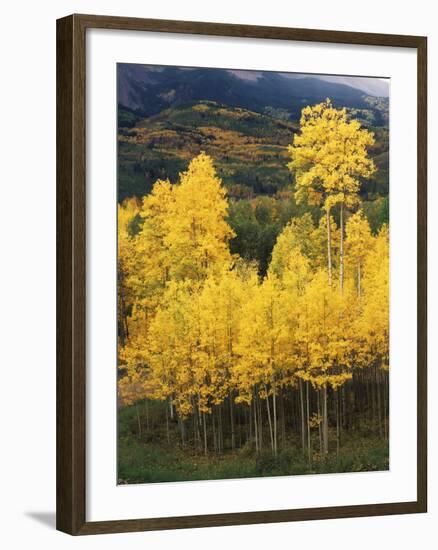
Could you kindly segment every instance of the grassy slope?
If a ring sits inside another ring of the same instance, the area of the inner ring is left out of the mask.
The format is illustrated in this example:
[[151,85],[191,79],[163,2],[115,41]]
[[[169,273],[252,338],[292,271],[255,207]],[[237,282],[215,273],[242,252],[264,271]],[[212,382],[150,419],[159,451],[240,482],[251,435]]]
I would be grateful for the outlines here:
[[249,444],[236,451],[229,450],[220,456],[211,451],[205,457],[202,450],[182,449],[177,424],[170,424],[170,442],[168,442],[161,403],[148,402],[148,420],[144,403],[139,403],[138,408],[141,425],[141,435],[139,431],[136,406],[126,407],[119,411],[118,477],[119,483],[137,483],[183,481],[210,479],[228,479],[250,477],[331,473],[387,470],[389,463],[388,446],[386,442],[378,438],[371,426],[365,420],[353,431],[345,434],[340,453],[337,458],[334,442],[336,435],[331,432],[331,453],[326,457],[322,457],[318,452],[317,432],[312,434],[314,451],[312,465],[308,465],[301,449],[299,440],[289,437],[275,459],[268,448],[258,456]]

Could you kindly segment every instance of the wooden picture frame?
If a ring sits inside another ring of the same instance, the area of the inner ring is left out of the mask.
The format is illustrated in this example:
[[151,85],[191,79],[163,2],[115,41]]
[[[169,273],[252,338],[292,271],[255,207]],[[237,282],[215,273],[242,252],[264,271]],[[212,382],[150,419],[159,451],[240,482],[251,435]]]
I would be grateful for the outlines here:
[[[427,42],[426,37],[270,27],[85,15],[71,15],[57,21],[57,529],[73,535],[281,522],[427,512],[427,374],[426,370],[427,336],[426,330],[427,316],[426,234],[427,220]],[[90,522],[86,521],[86,358],[85,351],[86,329],[86,255],[85,128],[86,124],[85,91],[86,64],[85,33],[92,28],[235,37],[397,47],[416,49],[418,65],[417,78],[418,101],[417,108],[418,132],[417,160],[418,228],[418,283],[417,374],[418,378],[417,401],[417,500],[407,502],[237,513]]]

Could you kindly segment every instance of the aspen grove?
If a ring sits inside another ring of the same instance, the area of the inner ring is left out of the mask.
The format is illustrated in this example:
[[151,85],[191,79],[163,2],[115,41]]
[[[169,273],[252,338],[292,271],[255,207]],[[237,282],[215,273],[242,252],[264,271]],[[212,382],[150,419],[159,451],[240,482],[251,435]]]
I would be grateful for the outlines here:
[[361,207],[359,189],[377,169],[367,152],[374,142],[373,134],[328,101],[302,109],[300,128],[288,149],[296,203],[318,207],[319,219],[309,213],[291,218],[276,240],[266,274],[260,275],[257,264],[230,252],[230,242],[235,235],[227,220],[229,206],[226,191],[215,171],[214,160],[202,152],[192,160],[175,185],[160,179],[142,200],[126,199],[118,208],[118,390],[120,406],[159,402],[167,442],[200,455],[217,456],[250,446],[254,455],[269,452],[275,458],[283,448],[296,445],[309,465],[331,453],[339,455],[346,434],[355,430],[359,421],[366,417],[381,440],[388,440],[389,316],[389,230],[386,224],[374,233]]

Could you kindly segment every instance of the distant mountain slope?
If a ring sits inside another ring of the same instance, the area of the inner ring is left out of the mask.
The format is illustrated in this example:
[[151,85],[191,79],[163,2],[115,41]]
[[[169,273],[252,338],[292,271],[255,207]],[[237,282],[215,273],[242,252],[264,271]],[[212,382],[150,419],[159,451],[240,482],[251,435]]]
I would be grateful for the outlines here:
[[134,126],[131,113],[119,109],[119,119],[130,120],[130,128],[127,124],[119,129],[119,200],[132,195],[141,196],[148,193],[157,178],[167,178],[175,182],[179,172],[186,169],[191,159],[202,151],[212,156],[219,174],[227,188],[230,195],[236,198],[252,196],[256,194],[273,194],[291,183],[291,175],[287,168],[287,146],[297,128],[293,123],[276,119],[267,115],[210,101],[188,103],[163,110],[159,114],[143,118],[137,118]]
[[[155,180],[169,178],[173,183],[177,180],[179,172],[185,170],[193,157],[203,150],[211,156],[230,197],[235,199],[248,198],[259,195],[274,195],[291,189],[293,178],[287,167],[289,159],[287,148],[298,128],[296,123],[240,107],[234,107],[211,101],[188,101],[184,104],[167,108],[155,115],[144,118],[120,107],[119,112],[118,164],[119,200],[135,195],[139,197],[149,193]],[[388,132],[386,128],[374,128],[376,135],[376,145],[371,152],[379,168],[375,178],[366,185],[366,193],[386,195],[388,191]]]
[[328,77],[293,75],[270,72],[252,72],[197,68],[159,67],[130,64],[118,64],[118,101],[121,106],[143,116],[154,115],[167,108],[178,106],[190,101],[209,100],[235,107],[242,107],[253,111],[262,112],[269,110],[272,115],[298,121],[302,107],[320,102],[329,97],[336,106],[370,110],[378,124],[382,124],[381,114],[387,107],[387,99],[384,98],[376,104],[371,101],[369,95],[362,90],[338,81],[334,82]]

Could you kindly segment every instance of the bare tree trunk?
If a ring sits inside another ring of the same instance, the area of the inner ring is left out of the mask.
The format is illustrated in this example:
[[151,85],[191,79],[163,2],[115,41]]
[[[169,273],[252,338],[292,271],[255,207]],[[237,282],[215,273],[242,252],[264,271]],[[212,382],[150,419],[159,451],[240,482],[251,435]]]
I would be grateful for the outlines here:
[[138,438],[140,439],[142,436],[142,431],[140,414],[139,409],[138,403],[137,401],[136,406],[137,421],[138,427]]
[[258,427],[259,443],[259,447],[260,451],[262,450],[263,446],[263,423],[262,410],[260,398],[256,395],[256,400],[258,411]]
[[372,413],[372,421],[373,429],[375,429],[376,425],[377,412],[376,411],[376,401],[377,403],[376,394],[376,389],[374,381],[374,367],[370,369],[369,378],[369,383],[371,391]]
[[207,433],[206,420],[206,416],[205,412],[202,413],[203,419],[203,423],[204,441],[204,454],[207,455],[207,449],[208,451],[207,444]]
[[318,421],[319,419],[318,426],[318,432],[319,438],[320,452],[322,455],[323,451],[323,447],[322,426],[322,421],[321,423],[322,415],[320,401],[320,389],[318,388],[316,389],[317,397],[317,405]]
[[323,448],[324,454],[328,454],[328,421],[327,398],[327,383],[325,383],[323,387],[323,403],[322,407],[323,415]]
[[382,416],[381,395],[380,374],[379,370],[376,368],[375,372],[376,384],[377,399],[378,421],[379,437],[381,438],[383,437],[382,428]]
[[336,390],[336,401],[335,399],[336,407],[336,448],[337,458],[339,458],[340,442],[340,401],[339,390]]
[[218,421],[219,427],[218,425],[219,433],[219,452],[222,453],[223,449],[223,435],[222,416],[222,404],[220,404],[219,407]]
[[274,383],[273,394],[273,420],[274,430],[273,434],[274,438],[274,455],[277,456],[277,450],[278,446],[277,442],[278,438],[277,433],[277,417],[276,396],[276,388]]
[[272,451],[275,456],[275,447],[273,433],[273,429],[272,424],[270,407],[269,402],[269,397],[266,386],[265,384],[266,398],[266,403],[268,419],[269,429],[271,444]]
[[196,446],[200,449],[202,444],[201,441],[200,427],[199,416],[199,412],[196,407],[194,412],[195,428],[195,440],[197,445]]
[[307,422],[307,433],[308,455],[308,460],[310,466],[312,459],[311,436],[310,425],[310,414],[309,393],[309,383],[310,382],[306,381],[306,400]]
[[330,216],[330,212],[328,208],[326,211],[327,237],[327,256],[328,274],[329,286],[331,286],[332,282],[332,267],[331,244],[331,235]]
[[230,408],[230,416],[231,436],[231,448],[235,450],[235,432],[234,413],[233,398],[232,393],[232,389],[229,394]]
[[284,399],[284,395],[283,390],[281,387],[279,396],[280,398],[280,413],[281,435],[282,445],[284,449],[286,439],[286,431],[285,420]]
[[343,385],[341,390],[342,394],[342,398],[341,415],[341,425],[345,430],[346,426],[346,418],[347,414],[346,413],[346,389],[344,385]]
[[169,420],[168,413],[167,402],[165,407],[166,417],[166,432],[167,442],[170,443],[170,439],[169,424]]
[[361,266],[360,262],[358,262],[357,279],[357,290],[359,298],[361,297]]
[[150,427],[149,422],[149,408],[148,401],[146,398],[145,402],[145,406],[146,422],[146,427],[149,432]]
[[299,378],[299,385],[300,399],[301,421],[301,429],[302,449],[304,455],[305,453],[305,427],[304,408],[303,387],[302,388],[303,383],[301,378]]
[[251,440],[252,438],[253,433],[252,412],[253,403],[251,401],[248,413],[248,417],[247,436],[247,440]]
[[384,437],[386,441],[387,441],[389,437],[388,430],[388,418],[389,414],[388,383],[388,376],[385,372],[384,375],[384,390],[383,397],[384,419]]
[[118,271],[119,287],[120,291],[119,295],[120,297],[120,301],[118,306],[120,321],[119,319],[120,338],[121,346],[124,347],[127,339],[129,339],[128,319],[127,314],[127,308],[126,308],[123,271],[120,265]]
[[184,449],[185,445],[185,430],[184,421],[179,415],[178,417],[178,421],[180,428],[181,440],[182,446]]
[[254,420],[254,432],[255,438],[256,452],[258,455],[259,451],[259,443],[258,436],[257,417],[257,409],[256,405],[255,396],[253,400]]
[[217,441],[217,436],[215,423],[215,415],[214,408],[212,408],[211,419],[213,434],[213,447],[215,452],[217,452],[218,448]]
[[340,278],[340,287],[341,293],[343,292],[344,282],[344,204],[342,201],[340,204],[340,268],[339,272]]

